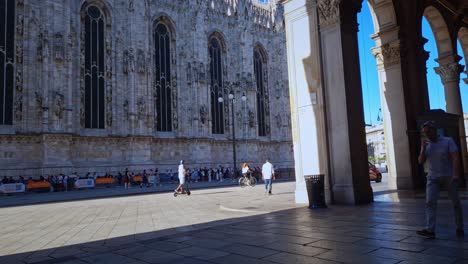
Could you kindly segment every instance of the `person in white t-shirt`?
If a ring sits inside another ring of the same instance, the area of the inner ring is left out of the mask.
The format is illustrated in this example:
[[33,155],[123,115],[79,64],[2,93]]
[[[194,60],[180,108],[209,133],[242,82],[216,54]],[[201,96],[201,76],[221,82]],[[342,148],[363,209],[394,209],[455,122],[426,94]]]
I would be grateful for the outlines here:
[[184,183],[185,185],[186,170],[184,164],[184,160],[182,160],[181,159],[180,164],[178,167],[178,173],[179,183],[178,187],[173,191],[177,192],[182,192],[183,188]]
[[262,167],[262,179],[264,180],[265,186],[265,195],[267,192],[271,195],[272,193],[272,180],[274,177],[274,172],[273,165],[270,163],[268,157]]

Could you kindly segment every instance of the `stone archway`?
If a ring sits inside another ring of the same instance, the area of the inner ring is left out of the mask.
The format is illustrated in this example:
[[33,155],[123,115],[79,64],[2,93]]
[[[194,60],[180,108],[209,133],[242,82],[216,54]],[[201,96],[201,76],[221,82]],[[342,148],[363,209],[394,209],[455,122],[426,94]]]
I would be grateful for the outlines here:
[[446,105],[446,112],[458,115],[460,116],[459,125],[459,140],[461,156],[463,163],[464,172],[468,167],[468,162],[465,127],[464,129],[463,113],[459,83],[460,78],[460,74],[463,70],[463,66],[459,64],[461,58],[456,52],[456,46],[453,44],[457,42],[453,40],[448,25],[440,11],[433,6],[428,6],[424,11],[423,15],[427,20],[434,35],[438,53],[438,57],[436,60],[440,66],[433,69],[439,75],[444,86],[445,99]]
[[371,36],[377,45],[371,50],[376,58],[379,81],[384,127],[386,150],[388,169],[388,180],[390,188],[409,189],[413,188],[412,171],[410,160],[410,149],[408,137],[406,133],[408,129],[407,124],[407,112],[403,89],[403,80],[402,76],[399,31],[393,2],[390,0],[379,1],[375,0],[368,0],[368,2],[373,20],[375,33]]
[[426,18],[430,25],[436,40],[439,58],[449,55],[453,54],[453,48],[451,39],[449,31],[446,23],[440,12],[433,6],[428,6],[424,11],[423,16]]

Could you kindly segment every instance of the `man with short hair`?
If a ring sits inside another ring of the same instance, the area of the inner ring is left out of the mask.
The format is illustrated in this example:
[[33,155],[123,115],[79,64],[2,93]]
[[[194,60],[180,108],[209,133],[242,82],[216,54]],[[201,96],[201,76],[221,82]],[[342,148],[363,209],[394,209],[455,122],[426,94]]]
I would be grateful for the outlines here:
[[458,149],[452,138],[439,136],[434,121],[426,121],[422,127],[422,132],[425,136],[421,143],[421,151],[418,160],[420,164],[424,164],[427,173],[426,198],[426,228],[415,233],[428,238],[435,238],[437,201],[439,196],[440,189],[445,188],[447,189],[454,208],[456,227],[457,225],[456,234],[459,238],[464,236],[462,208],[458,194],[459,174],[459,170],[460,166]]
[[267,158],[265,163],[263,164],[262,169],[262,179],[264,180],[265,186],[265,194],[267,194],[267,191],[270,196],[272,193],[272,180],[274,175],[274,171],[273,166],[269,161],[269,158]]
[[183,190],[183,185],[185,184],[185,180],[186,172],[184,164],[184,160],[182,160],[181,159],[180,164],[178,167],[178,173],[179,183],[178,187],[173,191],[177,192],[182,192]]

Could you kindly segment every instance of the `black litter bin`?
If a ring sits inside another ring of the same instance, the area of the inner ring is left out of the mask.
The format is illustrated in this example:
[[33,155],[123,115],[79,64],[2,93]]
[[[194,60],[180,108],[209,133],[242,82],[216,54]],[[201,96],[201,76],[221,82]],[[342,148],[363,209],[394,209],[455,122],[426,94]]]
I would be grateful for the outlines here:
[[326,202],[325,199],[324,177],[323,173],[318,175],[305,175],[304,177],[305,179],[308,196],[309,202],[309,208],[313,209],[314,208],[327,208]]

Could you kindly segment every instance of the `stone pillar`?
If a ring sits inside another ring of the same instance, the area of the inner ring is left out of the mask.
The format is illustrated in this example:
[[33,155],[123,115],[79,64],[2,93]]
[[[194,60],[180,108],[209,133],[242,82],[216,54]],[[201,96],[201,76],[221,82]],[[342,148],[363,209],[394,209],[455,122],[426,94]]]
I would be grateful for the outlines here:
[[336,203],[349,204],[364,204],[374,201],[369,179],[367,146],[366,146],[362,88],[361,84],[357,32],[357,14],[360,10],[362,1],[354,0],[343,1],[339,0],[318,0],[321,45],[319,50],[315,50],[311,53],[321,53],[323,63],[322,70],[326,102],[327,132],[329,144],[330,164],[330,173],[332,177],[333,198]]
[[285,12],[288,68],[292,131],[294,151],[296,183],[295,199],[297,203],[307,203],[308,199],[304,179],[304,175],[321,174],[326,174],[326,188],[327,200],[330,200],[329,182],[330,176],[327,170],[328,154],[327,154],[324,110],[323,89],[321,80],[320,55],[320,50],[315,1],[299,0],[290,0],[284,2]]
[[[446,57],[437,59],[440,65],[440,66],[435,68],[435,72],[441,77],[444,87],[446,104],[446,112],[449,113],[455,114],[460,116],[459,125],[459,137],[460,151],[463,164],[464,171],[465,175],[468,167],[468,156],[467,149],[466,136],[464,122],[464,118],[461,100],[460,89],[459,85],[460,81],[460,73],[464,72],[463,71],[464,67],[457,62],[462,58],[455,54],[455,57],[451,56]],[[464,179],[467,179],[466,175]]]
[[[409,189],[413,188],[412,172],[411,167],[409,145],[409,140],[407,134],[407,117],[403,87],[400,50],[400,42],[397,40],[375,48],[372,51],[377,61],[379,79],[379,83],[383,114],[386,152],[388,168],[388,180],[390,188]],[[382,39],[381,35],[378,35],[373,38],[379,43]],[[397,30],[391,32],[397,38]]]
[[460,73],[462,73],[464,67],[458,63],[459,57],[458,57],[456,62],[452,62],[444,63],[444,59],[437,59],[440,65],[440,66],[435,68],[435,72],[441,77],[444,87],[446,103],[446,112],[455,114],[463,116],[463,112],[462,108],[460,92],[459,86],[460,78]]

